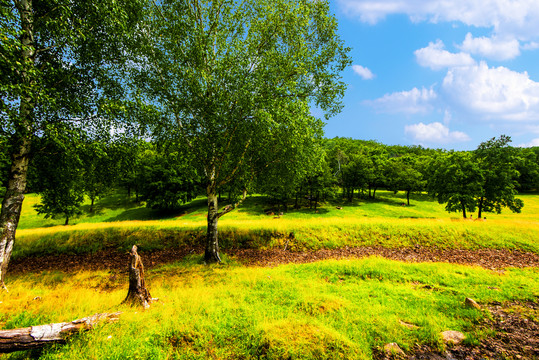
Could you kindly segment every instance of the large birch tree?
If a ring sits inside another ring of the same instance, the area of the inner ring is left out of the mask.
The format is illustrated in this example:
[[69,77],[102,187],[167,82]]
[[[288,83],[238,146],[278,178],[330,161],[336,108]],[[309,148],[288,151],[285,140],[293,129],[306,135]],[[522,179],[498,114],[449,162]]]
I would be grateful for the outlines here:
[[245,184],[243,194],[244,198],[249,178],[272,162],[287,161],[287,149],[312,145],[313,139],[321,136],[323,123],[311,115],[311,107],[319,107],[328,117],[339,111],[345,86],[339,74],[349,63],[346,48],[337,33],[337,20],[329,13],[329,1],[297,0],[188,0],[184,1],[164,0],[154,3],[151,21],[146,29],[147,41],[141,44],[142,52],[138,66],[133,66],[136,90],[147,103],[156,106],[163,116],[152,128],[156,139],[176,139],[193,152],[196,160],[193,164],[203,176],[208,206],[206,247],[204,259],[207,263],[220,262],[218,239],[218,220],[236,207],[237,203],[218,208],[218,190],[231,183]]

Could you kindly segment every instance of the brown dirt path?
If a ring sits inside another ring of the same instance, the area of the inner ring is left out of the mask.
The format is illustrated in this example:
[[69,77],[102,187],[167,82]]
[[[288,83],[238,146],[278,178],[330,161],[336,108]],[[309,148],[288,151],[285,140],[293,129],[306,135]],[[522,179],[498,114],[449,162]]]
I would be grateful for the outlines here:
[[[428,248],[420,247],[391,249],[380,247],[344,247],[346,248],[301,252],[292,252],[279,249],[262,250],[254,249],[229,249],[224,251],[231,257],[248,266],[275,266],[291,263],[306,263],[329,259],[343,259],[362,258],[370,256],[379,256],[389,259],[410,262],[443,262],[468,265],[475,265],[490,269],[502,269],[508,267],[539,267],[539,254],[518,251],[487,249],[471,250]],[[128,259],[127,253],[120,252],[112,249],[91,254],[73,255],[52,255],[14,260],[9,267],[9,273],[14,274],[59,270],[67,272],[83,270],[125,270]],[[201,254],[203,248],[183,247],[181,248],[167,249],[148,252],[140,251],[145,267],[150,269],[160,265],[176,261],[190,254]]]

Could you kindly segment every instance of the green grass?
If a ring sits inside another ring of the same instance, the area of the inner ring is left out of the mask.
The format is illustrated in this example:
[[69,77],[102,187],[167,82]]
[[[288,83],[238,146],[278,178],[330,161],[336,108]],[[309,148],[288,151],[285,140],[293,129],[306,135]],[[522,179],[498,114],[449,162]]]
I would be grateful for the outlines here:
[[[376,201],[356,200],[352,203],[336,202],[323,204],[316,213],[310,209],[290,210],[280,217],[268,216],[264,211],[268,206],[263,196],[251,196],[244,205],[221,219],[219,225],[221,247],[225,252],[230,248],[283,248],[288,241],[287,248],[293,251],[328,249],[350,246],[380,246],[393,248],[417,246],[468,249],[490,248],[518,250],[539,253],[539,195],[522,195],[525,205],[522,214],[506,212],[499,214],[489,214],[487,221],[464,221],[458,218],[458,214],[447,214],[442,206],[425,195],[412,196],[412,207],[402,206],[403,195],[380,190]],[[60,253],[84,253],[113,248],[123,251],[138,243],[144,250],[159,249],[176,246],[201,244],[206,231],[205,199],[199,198],[172,214],[163,214],[135,204],[119,192],[98,202],[96,213],[73,220],[74,226],[53,225],[64,220],[44,220],[32,207],[38,200],[37,196],[29,194],[25,201],[13,257],[18,258]],[[288,242],[291,232],[295,238]]]
[[[476,325],[489,313],[464,307],[464,298],[471,297],[483,304],[495,301],[536,300],[539,295],[539,268],[491,270],[474,267],[436,263],[409,264],[374,257],[358,260],[329,261],[271,268],[245,267],[225,255],[230,248],[283,248],[291,232],[294,236],[287,246],[292,251],[359,246],[407,247],[414,246],[467,249],[488,248],[515,249],[539,253],[539,195],[522,195],[525,205],[522,214],[487,215],[488,221],[459,221],[459,214],[448,214],[441,205],[424,195],[413,195],[411,207],[401,206],[404,195],[379,190],[376,201],[335,202],[323,204],[317,213],[309,209],[290,210],[280,217],[266,215],[267,200],[260,196],[249,197],[243,206],[220,220],[220,239],[225,265],[201,266],[199,254],[153,269],[145,274],[153,296],[161,299],[146,312],[120,305],[127,292],[127,276],[121,273],[93,272],[65,273],[56,271],[38,274],[8,275],[9,293],[0,293],[0,329],[71,320],[100,312],[123,311],[120,322],[101,326],[90,332],[74,336],[68,343],[43,350],[6,355],[5,359],[23,359],[39,357],[43,359],[371,359],[375,350],[390,342],[395,342],[407,352],[418,342],[443,350],[439,333],[445,330],[464,331],[470,344],[490,334]],[[125,194],[117,193],[99,202],[95,213],[75,219],[71,226],[62,226],[63,220],[43,220],[31,206],[40,200],[35,194],[26,196],[13,257],[21,259],[47,254],[92,252],[109,249],[127,250],[136,242],[142,251],[202,243],[205,231],[205,199],[199,198],[171,215],[153,211],[126,198]],[[402,323],[414,325],[412,330]]]
[[[285,213],[284,217],[291,220],[336,219],[388,218],[397,219],[457,219],[461,217],[460,213],[447,213],[444,207],[425,194],[416,194],[411,196],[411,206],[401,206],[406,201],[404,193],[396,193],[385,191],[378,191],[376,200],[364,200],[356,199],[351,203],[341,200],[334,201],[322,204],[318,209],[318,214],[306,207],[306,201],[301,210],[295,210],[290,207]],[[112,224],[125,221],[204,222],[206,217],[207,207],[205,198],[200,197],[173,212],[162,212],[146,208],[143,204],[136,203],[132,196],[129,200],[124,192],[118,191],[96,202],[94,213],[88,213],[89,205],[88,200],[83,207],[84,215],[70,220],[70,225],[81,224],[110,223]],[[66,219],[45,219],[35,211],[34,206],[39,203],[39,196],[35,194],[27,194],[24,201],[18,229],[30,229],[52,227],[61,227]],[[223,217],[221,221],[260,220],[267,220],[268,216],[264,213],[265,209],[272,208],[267,203],[267,197],[254,195],[248,197],[241,207]],[[513,214],[509,210],[505,210],[500,214],[483,213],[490,220],[507,220],[519,223],[532,221],[539,222],[539,196],[524,194],[519,196],[525,204],[521,214]],[[228,202],[224,198],[220,204],[224,207]],[[343,210],[338,210],[336,206],[341,206]]]
[[[446,330],[462,330],[468,337],[466,341],[473,343],[487,334],[474,327],[486,312],[464,307],[464,299],[471,296],[481,304],[498,301],[533,299],[539,295],[539,269],[511,269],[495,272],[476,267],[441,264],[409,264],[374,257],[362,260],[327,261],[310,264],[281,266],[274,268],[247,268],[228,260],[229,266],[200,266],[196,258],[190,258],[152,270],[146,276],[152,295],[161,299],[146,312],[120,305],[127,291],[127,275],[99,272],[26,274],[10,280],[10,294],[0,293],[0,322],[5,329],[50,322],[67,321],[99,312],[123,311],[120,322],[102,326],[91,332],[74,336],[67,344],[47,349],[40,354],[42,359],[371,359],[374,350],[389,342],[396,342],[407,352],[418,342],[440,349],[444,347],[439,334]],[[11,359],[25,359],[37,353],[25,352],[5,357]],[[417,326],[413,329],[403,326],[402,322]]]

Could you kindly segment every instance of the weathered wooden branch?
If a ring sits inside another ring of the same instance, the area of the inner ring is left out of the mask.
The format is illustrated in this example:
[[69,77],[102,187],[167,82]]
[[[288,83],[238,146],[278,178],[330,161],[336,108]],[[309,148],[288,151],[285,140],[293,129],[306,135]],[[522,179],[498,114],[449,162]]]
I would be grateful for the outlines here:
[[9,330],[0,330],[0,353],[6,353],[42,347],[48,344],[58,343],[62,343],[66,341],[67,337],[80,331],[84,331],[93,329],[95,325],[103,321],[112,322],[119,320],[120,311],[115,313],[109,313],[95,314],[91,316],[69,322],[56,323]]
[[130,260],[128,268],[129,274],[129,288],[128,293],[123,303],[142,306],[145,309],[149,308],[151,302],[157,300],[157,299],[152,298],[148,290],[145,285],[144,274],[144,268],[141,257],[137,254],[137,246],[134,244],[130,252]]

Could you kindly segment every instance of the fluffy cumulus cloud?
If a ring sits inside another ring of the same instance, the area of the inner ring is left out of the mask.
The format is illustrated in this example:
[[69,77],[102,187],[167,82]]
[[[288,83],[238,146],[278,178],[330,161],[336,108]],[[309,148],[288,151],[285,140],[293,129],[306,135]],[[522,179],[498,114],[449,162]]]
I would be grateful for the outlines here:
[[369,80],[374,78],[374,74],[371,71],[371,70],[367,68],[360,65],[352,65],[352,67],[353,71],[365,80]]
[[444,49],[445,47],[441,40],[438,40],[434,43],[431,42],[427,47],[414,51],[417,61],[421,66],[430,68],[434,70],[439,70],[453,67],[468,66],[476,63],[469,54],[463,52],[455,54],[456,53],[451,53]]
[[478,55],[495,60],[508,60],[513,59],[520,55],[520,44],[518,40],[514,38],[501,38],[497,36],[491,37],[492,38],[482,37],[474,38],[470,32],[466,36],[464,41],[460,47],[461,50],[469,53]]
[[402,113],[411,114],[426,113],[432,110],[433,104],[437,97],[436,92],[432,89],[427,89],[423,88],[420,90],[414,87],[412,90],[408,91],[397,92],[385,95],[379,99],[365,101],[364,104],[372,107],[378,111],[392,113]]
[[392,14],[407,14],[414,22],[427,21],[435,23],[444,22],[461,22],[467,25],[492,28],[495,33],[512,34],[520,39],[535,38],[539,35],[539,0],[455,0],[451,1],[441,0],[338,0],[342,10],[350,16],[357,17],[363,22],[374,24]]
[[450,131],[448,127],[439,122],[436,122],[428,124],[421,123],[405,126],[405,134],[411,137],[415,142],[422,143],[449,143],[470,141],[470,137],[465,133],[457,131]]
[[467,113],[475,114],[481,119],[517,120],[532,121],[539,120],[539,83],[531,80],[526,72],[521,73],[502,67],[490,68],[484,61],[475,66],[454,68],[449,70],[442,83],[442,92],[445,100],[458,109]]

